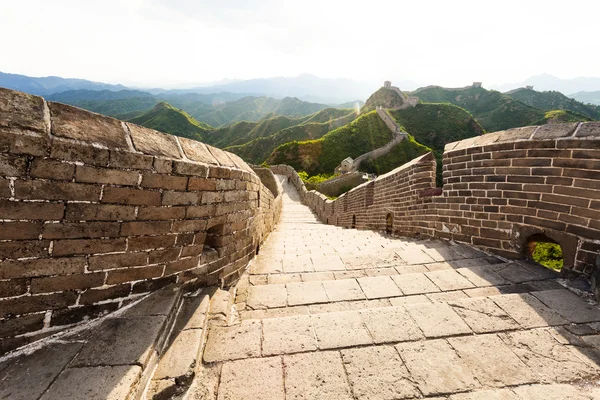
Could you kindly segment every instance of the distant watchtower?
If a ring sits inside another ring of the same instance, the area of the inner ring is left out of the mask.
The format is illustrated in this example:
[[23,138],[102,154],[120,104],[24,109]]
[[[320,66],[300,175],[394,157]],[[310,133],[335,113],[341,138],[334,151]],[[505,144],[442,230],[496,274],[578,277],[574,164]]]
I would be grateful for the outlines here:
[[481,88],[482,86],[482,82],[473,82],[472,87],[477,88]]
[[527,86],[524,88],[531,90],[533,90],[533,86]]
[[391,81],[385,81],[384,84],[384,88],[391,89]]

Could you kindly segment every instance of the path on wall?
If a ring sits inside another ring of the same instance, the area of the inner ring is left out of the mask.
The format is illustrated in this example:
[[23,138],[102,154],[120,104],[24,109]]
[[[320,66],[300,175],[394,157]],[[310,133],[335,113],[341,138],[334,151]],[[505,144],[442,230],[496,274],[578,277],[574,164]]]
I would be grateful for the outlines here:
[[492,398],[515,399],[565,398],[588,399],[600,397],[600,389],[591,383],[599,378],[600,310],[557,283],[557,274],[542,267],[524,262],[507,263],[469,247],[441,241],[424,241],[392,238],[375,232],[341,228],[320,223],[309,209],[300,203],[298,192],[280,176],[285,190],[282,221],[262,247],[249,272],[237,286],[227,318],[212,320],[203,357],[202,372],[194,384],[189,399],[384,399],[429,398],[456,400]]

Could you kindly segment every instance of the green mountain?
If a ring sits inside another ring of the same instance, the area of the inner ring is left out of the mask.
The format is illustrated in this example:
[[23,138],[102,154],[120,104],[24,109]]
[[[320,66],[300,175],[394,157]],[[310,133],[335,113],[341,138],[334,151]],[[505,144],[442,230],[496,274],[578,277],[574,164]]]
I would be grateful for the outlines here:
[[530,106],[538,108],[545,111],[560,110],[567,110],[587,117],[593,119],[600,119],[600,106],[585,104],[556,91],[547,91],[541,92],[526,88],[518,88],[505,94]]
[[577,113],[567,110],[554,110],[545,112],[544,118],[540,120],[532,125],[541,125],[549,123],[583,122],[588,121],[593,121],[593,119]]
[[478,87],[470,87],[455,89],[445,88],[437,86],[430,86],[418,89],[410,94],[418,97],[422,102],[439,103],[451,103],[461,107],[472,113],[479,123],[489,132],[530,125],[544,117],[544,111],[527,105],[499,92]]
[[137,117],[130,119],[130,122],[150,128],[163,132],[179,136],[202,141],[209,131],[214,130],[211,126],[197,121],[182,110],[177,109],[165,102],[160,102],[151,110]]
[[404,97],[399,93],[395,90],[383,87],[381,87],[369,97],[364,105],[361,109],[361,112],[369,112],[376,109],[376,107],[380,106],[387,109],[391,109],[396,108],[400,106],[404,103]]
[[584,91],[582,92],[578,92],[570,95],[569,97],[573,98],[579,101],[584,103],[596,105],[600,105],[600,91],[594,91],[586,92],[588,91]]
[[[432,151],[432,149],[417,142],[413,136],[409,135],[408,137],[392,148],[390,152],[374,160],[370,159],[362,161],[358,170],[378,174],[383,174],[392,170],[428,152]],[[438,162],[440,171],[441,164]]]

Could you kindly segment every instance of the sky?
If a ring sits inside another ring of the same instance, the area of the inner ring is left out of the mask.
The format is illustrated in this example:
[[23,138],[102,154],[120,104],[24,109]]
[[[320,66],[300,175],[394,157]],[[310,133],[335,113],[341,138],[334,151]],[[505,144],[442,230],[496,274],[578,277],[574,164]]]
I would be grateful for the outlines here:
[[598,48],[597,16],[600,12],[600,1],[571,0],[556,6],[550,1],[519,0],[485,1],[445,0],[441,1],[269,0],[4,0],[0,11],[0,36],[2,40],[0,71],[35,76],[58,76],[145,87],[177,87],[226,79],[244,79],[279,76],[294,76],[307,72],[325,78],[343,77],[362,81],[405,80],[445,86],[465,86],[475,80],[490,85],[522,81],[533,75],[548,73],[564,79],[600,75],[600,52]]

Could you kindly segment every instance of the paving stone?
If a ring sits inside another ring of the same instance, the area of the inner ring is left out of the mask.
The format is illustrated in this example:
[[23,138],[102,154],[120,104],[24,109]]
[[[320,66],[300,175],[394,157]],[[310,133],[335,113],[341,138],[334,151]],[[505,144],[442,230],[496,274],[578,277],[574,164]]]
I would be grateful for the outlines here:
[[389,300],[392,306],[402,306],[406,304],[431,303],[431,301],[424,295],[414,295],[412,296],[407,296],[390,298]]
[[477,287],[493,286],[500,285],[508,284],[509,282],[505,279],[496,273],[490,268],[485,266],[480,267],[460,268],[455,271],[460,274],[466,278]]
[[350,279],[359,278],[367,276],[365,271],[361,270],[354,270],[350,271],[338,271],[334,272],[334,275],[335,279]]
[[426,266],[421,264],[416,264],[418,265],[406,265],[396,266],[395,268],[399,275],[400,274],[408,274],[419,273],[428,272],[429,270]]
[[313,266],[315,271],[341,271],[345,270],[345,266],[339,256],[333,255],[335,256],[311,256]]
[[408,304],[405,306],[411,316],[416,322],[427,338],[432,338],[471,333],[471,329],[465,323],[447,303],[435,303],[433,304]]
[[554,311],[543,304],[535,297],[529,294],[525,293],[523,294],[511,294],[489,297],[503,309],[516,321],[524,328],[531,328],[549,326],[562,325],[568,322]]
[[429,341],[402,343],[397,345],[396,347],[411,374],[412,381],[416,383],[421,392],[427,396],[466,391],[480,387],[470,368],[469,364],[456,354],[455,350],[444,340],[429,340]]
[[247,305],[253,309],[261,309],[281,307],[285,307],[287,303],[287,292],[284,284],[270,284],[268,285],[250,286],[248,289]]
[[463,360],[468,363],[470,369],[478,380],[478,381],[487,386],[496,387],[534,383],[535,379],[531,371],[511,350],[499,337],[493,334],[487,334],[485,335],[455,338],[448,338],[449,342]]
[[404,294],[407,295],[421,294],[435,292],[439,292],[440,290],[425,274],[419,273],[414,274],[409,274],[393,276],[392,278],[399,287]]
[[271,258],[263,256],[264,248],[260,255],[255,258],[254,263],[251,267],[251,274],[266,274],[283,273],[283,264],[281,259]]
[[403,261],[410,265],[413,264],[422,264],[431,263],[435,261],[434,259],[424,252],[420,250],[418,251],[412,251],[398,251],[397,254]]
[[478,287],[470,289],[464,289],[463,292],[469,297],[473,298],[478,297],[482,297],[497,296],[503,294],[502,290],[496,287],[491,286],[489,287]]
[[447,400],[520,400],[520,398],[513,392],[509,389],[500,389],[498,390],[477,390],[472,392],[466,393],[460,393],[451,395]]
[[315,330],[318,341],[318,345],[320,349],[328,349],[361,345],[374,343],[362,320],[358,312],[339,312],[337,313],[329,313],[319,314],[312,317]]
[[600,321],[600,309],[586,302],[578,296],[566,289],[556,289],[558,290],[553,290],[534,292],[533,295],[543,302],[543,303],[557,312],[564,318],[572,322],[578,323],[593,322]]
[[342,362],[341,355],[337,352],[315,352],[313,353],[306,353],[284,356],[286,399],[301,400],[353,400]]
[[496,273],[511,282],[518,283],[541,280],[552,278],[555,275],[549,275],[540,269],[550,270],[546,268],[542,267],[537,268],[530,265],[525,265],[517,263],[512,263],[510,264],[500,264],[497,266],[492,266]]
[[450,261],[465,258],[461,254],[448,245],[444,243],[444,245],[439,247],[433,248],[424,249],[423,252],[430,256],[433,260],[438,261]]
[[131,399],[141,375],[141,368],[136,365],[127,365],[123,366],[103,366],[65,369],[40,400],[60,400],[64,399],[83,400],[114,400]]
[[508,333],[499,335],[503,340],[524,363],[530,368],[533,373],[537,375],[536,381],[546,383],[579,381],[593,377],[598,371],[597,367],[583,362],[570,348],[559,343],[548,330],[541,329]]
[[279,399],[284,400],[285,396],[282,359],[279,357],[269,357],[271,358],[250,359],[227,362],[223,365],[219,387],[217,400],[234,400],[241,399],[264,400],[275,400]]
[[459,291],[442,292],[436,293],[430,293],[425,295],[431,302],[438,303],[443,303],[451,301],[455,301],[463,299],[467,299],[468,297],[464,292],[459,290]]
[[302,280],[301,274],[271,274],[267,276],[267,280],[266,284],[272,285],[273,284],[285,284],[295,282],[301,282]]
[[377,277],[372,277],[358,278],[357,280],[366,296],[370,299],[389,297],[401,296],[402,292],[389,276],[381,276]]
[[398,273],[396,269],[392,267],[386,267],[382,268],[378,268],[368,269],[366,271],[367,276],[388,276],[397,275]]
[[110,318],[104,321],[94,332],[90,339],[71,363],[72,367],[106,366],[115,365],[145,365],[154,351],[154,347],[158,339],[166,319],[166,316],[139,316],[141,317],[118,318]]
[[454,270],[441,270],[439,271],[434,271],[425,273],[425,275],[443,291],[447,291],[465,289],[474,287],[474,285],[463,276]]
[[263,320],[263,331],[262,354],[267,356],[272,355],[285,354],[316,350],[317,346],[312,319],[308,316],[294,316],[290,317],[267,319]]
[[532,385],[513,388],[513,390],[517,395],[520,400],[592,400],[596,400],[600,398],[600,392],[598,389],[590,388],[582,388],[565,384],[556,384],[552,385]]
[[404,307],[387,307],[385,308],[377,308],[359,312],[362,318],[375,343],[401,342],[402,341],[417,340],[423,338],[423,334],[409,315]]
[[505,330],[518,329],[519,325],[502,309],[491,300],[487,298],[471,298],[448,303],[463,319],[475,333],[485,333],[501,331]]
[[261,334],[261,322],[254,320],[244,320],[241,324],[227,327],[215,325],[210,327],[206,347],[204,354],[204,361],[209,362],[221,361],[260,356]]
[[161,315],[165,316],[170,314],[175,306],[179,297],[179,289],[170,286],[153,293],[129,309],[125,311],[124,315],[131,316],[146,316]]
[[199,357],[199,353],[203,332],[201,329],[190,329],[179,332],[167,349],[161,357],[153,376],[154,380],[170,378],[179,378],[187,375],[193,373],[193,369]]
[[288,305],[292,306],[317,303],[325,303],[329,301],[325,290],[322,283],[317,281],[318,282],[309,282],[291,283],[286,285],[288,294]]
[[335,278],[334,273],[332,272],[313,272],[311,273],[302,273],[301,276],[301,280],[305,282],[314,281],[319,281],[334,280]]
[[360,400],[393,400],[419,397],[419,392],[411,381],[408,372],[394,347],[378,346],[345,350],[341,352],[347,374],[355,397]]
[[0,399],[25,400],[38,399],[50,385],[79,350],[82,346],[82,343],[56,343],[44,347],[31,354],[6,361],[0,365]]
[[318,304],[310,305],[309,308],[311,314],[317,314],[331,312],[345,311],[358,310],[362,310],[368,308],[387,307],[391,305],[388,299],[376,299],[372,300],[365,300],[351,301],[337,302],[322,304]]
[[315,270],[312,261],[309,257],[301,258],[286,257],[283,261],[283,269],[285,273],[292,273],[311,272]]
[[365,299],[365,296],[356,280],[352,279],[347,279],[343,280],[324,281],[323,285],[330,301],[334,301],[357,300]]
[[450,263],[446,262],[440,262],[436,263],[429,263],[422,265],[425,267],[430,271],[450,270],[454,270],[455,268]]

